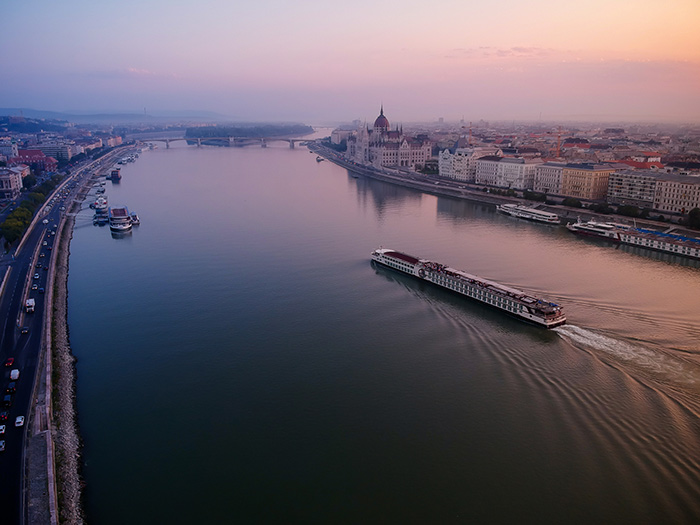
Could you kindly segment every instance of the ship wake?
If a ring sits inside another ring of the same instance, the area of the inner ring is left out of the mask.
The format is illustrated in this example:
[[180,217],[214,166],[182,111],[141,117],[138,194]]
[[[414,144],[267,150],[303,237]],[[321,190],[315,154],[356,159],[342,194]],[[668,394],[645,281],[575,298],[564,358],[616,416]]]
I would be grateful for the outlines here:
[[700,387],[700,366],[683,358],[669,354],[662,349],[646,346],[640,342],[630,342],[614,338],[607,335],[573,325],[565,325],[552,329],[576,346],[601,354],[627,367],[631,367],[665,383],[695,390]]

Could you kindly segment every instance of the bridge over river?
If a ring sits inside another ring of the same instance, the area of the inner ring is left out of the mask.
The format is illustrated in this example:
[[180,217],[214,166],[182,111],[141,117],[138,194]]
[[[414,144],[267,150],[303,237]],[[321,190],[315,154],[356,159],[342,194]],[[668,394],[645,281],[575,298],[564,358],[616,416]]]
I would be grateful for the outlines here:
[[146,137],[139,139],[144,142],[164,142],[169,149],[171,142],[181,141],[185,141],[189,144],[194,143],[199,147],[210,142],[223,143],[229,147],[240,147],[259,144],[262,147],[266,147],[269,142],[280,141],[289,143],[290,149],[294,149],[296,144],[308,141],[308,138],[261,137],[238,137],[228,136],[226,137]]

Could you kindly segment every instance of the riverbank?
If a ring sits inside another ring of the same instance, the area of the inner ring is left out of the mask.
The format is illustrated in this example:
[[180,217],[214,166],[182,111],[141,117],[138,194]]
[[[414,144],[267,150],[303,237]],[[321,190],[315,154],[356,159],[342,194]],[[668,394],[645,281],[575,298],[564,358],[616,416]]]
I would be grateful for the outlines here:
[[[73,215],[69,215],[64,222],[60,236],[59,249],[56,260],[54,286],[52,349],[52,399],[56,479],[58,498],[59,523],[84,524],[82,500],[81,456],[80,452],[81,444],[78,427],[76,405],[76,377],[75,360],[70,347],[68,323],[68,293],[67,286],[69,266],[70,242],[72,238],[75,219]],[[71,211],[76,212],[81,206],[76,203]]]

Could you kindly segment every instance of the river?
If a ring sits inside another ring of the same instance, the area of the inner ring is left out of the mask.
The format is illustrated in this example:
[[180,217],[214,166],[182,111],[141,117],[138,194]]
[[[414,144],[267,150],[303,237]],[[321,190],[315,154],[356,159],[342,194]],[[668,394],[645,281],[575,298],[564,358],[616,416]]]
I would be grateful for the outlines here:
[[[675,257],[575,237],[564,228],[529,223],[497,214],[494,206],[433,196],[360,177],[284,142],[263,149],[178,146],[144,152],[136,162],[123,166],[121,184],[106,184],[110,206],[124,204],[140,215],[141,225],[124,238],[113,238],[107,227],[93,227],[87,201],[77,221],[71,248],[69,283],[69,328],[77,365],[78,411],[82,435],[87,519],[95,524],[266,522],[523,523],[697,523],[700,513],[700,264]],[[564,306],[569,324],[549,332],[427,284],[369,263],[370,252],[381,245],[424,257],[543,296]]]

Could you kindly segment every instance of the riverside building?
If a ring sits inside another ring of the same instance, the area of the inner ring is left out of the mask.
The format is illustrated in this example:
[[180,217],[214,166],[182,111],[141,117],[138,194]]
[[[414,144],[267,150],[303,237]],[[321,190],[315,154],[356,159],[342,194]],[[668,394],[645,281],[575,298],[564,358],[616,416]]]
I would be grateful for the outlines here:
[[654,208],[659,211],[663,211],[684,214],[695,208],[700,208],[700,177],[693,177],[681,175],[669,174],[660,174],[658,177],[654,199]]
[[611,173],[609,177],[607,199],[609,203],[620,205],[630,205],[642,208],[653,208],[659,174],[658,170],[641,169],[637,170],[630,169]]
[[524,190],[533,188],[536,167],[542,162],[538,159],[533,159],[491,156],[487,156],[476,160],[476,168],[475,183],[484,185]]
[[19,197],[22,186],[22,178],[29,174],[29,169],[27,166],[8,167],[0,167],[0,199],[15,199]]
[[502,153],[500,149],[495,147],[478,147],[474,148],[459,148],[455,149],[453,154],[448,148],[440,152],[438,161],[439,175],[442,177],[454,179],[459,181],[473,183],[476,178],[476,161],[481,158],[488,156],[502,157]]
[[567,164],[560,162],[553,162],[549,161],[537,166],[535,170],[535,175],[533,185],[533,191],[546,194],[557,195],[562,195],[562,173]]
[[603,200],[607,197],[609,177],[617,169],[607,164],[595,164],[583,163],[581,164],[567,164],[562,171],[562,186],[561,195],[571,197],[592,200]]
[[347,145],[346,158],[360,164],[371,165],[377,168],[384,167],[409,167],[415,169],[422,167],[431,156],[432,148],[430,141],[425,137],[408,137],[404,135],[402,129],[391,130],[389,122],[383,112],[383,105],[380,114],[375,121],[372,129],[363,126],[347,139]]

